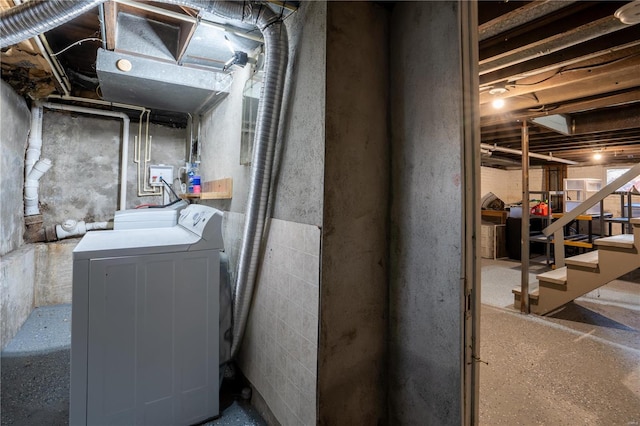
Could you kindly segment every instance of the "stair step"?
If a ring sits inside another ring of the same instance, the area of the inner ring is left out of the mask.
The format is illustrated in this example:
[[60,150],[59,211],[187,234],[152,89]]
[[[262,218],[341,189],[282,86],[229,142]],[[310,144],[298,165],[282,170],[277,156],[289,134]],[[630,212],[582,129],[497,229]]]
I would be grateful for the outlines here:
[[595,244],[599,246],[609,247],[613,247],[626,248],[630,249],[634,248],[634,234],[622,234],[608,237],[600,238],[594,241]]
[[[514,294],[514,307],[515,309],[519,309],[519,305],[521,294],[521,289],[520,287],[516,287],[512,289],[512,293]],[[529,298],[530,304],[534,305],[538,305],[539,295],[539,289],[535,289],[529,293]]]
[[537,275],[536,278],[540,281],[548,282],[561,285],[566,285],[567,277],[567,267],[562,267],[557,269],[546,272],[542,274]]
[[588,268],[597,269],[599,261],[598,251],[596,250],[575,256],[565,259],[565,263],[568,265],[577,266]]

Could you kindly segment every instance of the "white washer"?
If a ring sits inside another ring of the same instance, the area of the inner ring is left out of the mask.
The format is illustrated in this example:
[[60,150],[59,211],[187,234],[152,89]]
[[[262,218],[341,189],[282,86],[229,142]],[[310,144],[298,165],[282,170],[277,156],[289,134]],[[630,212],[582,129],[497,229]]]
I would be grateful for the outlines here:
[[220,252],[223,248],[221,229],[222,213],[215,209],[200,205],[190,205],[181,211],[177,226],[167,228],[118,230],[87,233],[74,249],[70,402],[70,425],[187,425],[201,422],[219,415],[219,300]]
[[186,201],[181,200],[169,206],[160,208],[149,208],[121,210],[115,212],[113,229],[117,230],[126,229],[135,229],[152,228],[171,227],[177,224],[180,211],[189,205]]

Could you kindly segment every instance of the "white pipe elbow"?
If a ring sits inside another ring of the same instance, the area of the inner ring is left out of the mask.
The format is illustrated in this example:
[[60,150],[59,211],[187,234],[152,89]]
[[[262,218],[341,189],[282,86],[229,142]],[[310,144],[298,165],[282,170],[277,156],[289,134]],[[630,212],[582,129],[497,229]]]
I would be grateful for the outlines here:
[[29,181],[35,181],[36,185],[39,180],[42,176],[45,173],[51,168],[52,164],[51,160],[47,159],[42,159],[37,161],[30,172],[27,176],[27,182],[25,182],[25,187]]
[[61,225],[56,225],[56,236],[60,239],[76,236],[80,236],[85,234],[87,230],[84,221],[77,221],[70,219],[64,221]]
[[24,196],[25,216],[30,216],[39,214],[39,204],[38,206],[39,198],[38,192],[39,184],[39,179],[51,168],[52,164],[49,159],[42,159],[35,164],[29,173],[25,182]]
[[109,225],[109,222],[100,222],[86,223],[83,221],[78,221],[70,219],[64,221],[61,225],[56,225],[56,235],[58,239],[62,239],[67,238],[81,236],[85,234],[89,231],[95,230],[108,229]]

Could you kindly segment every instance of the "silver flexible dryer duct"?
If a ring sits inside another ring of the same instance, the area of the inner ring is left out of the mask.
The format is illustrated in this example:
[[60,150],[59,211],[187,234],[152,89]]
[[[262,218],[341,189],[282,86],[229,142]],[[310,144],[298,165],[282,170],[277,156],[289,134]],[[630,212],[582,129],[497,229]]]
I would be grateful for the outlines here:
[[0,12],[1,27],[0,48],[4,48],[36,36],[54,28],[91,9],[105,0],[83,0],[79,1],[59,0],[32,0]]
[[[286,28],[279,16],[264,4],[247,2],[192,0],[159,0],[166,3],[182,5],[208,11],[230,19],[249,22],[257,26],[263,34],[266,54],[265,75],[257,119],[251,177],[237,277],[233,298],[233,341],[230,358],[235,358],[242,342],[251,303],[258,266],[261,242],[265,225],[273,162],[284,89],[284,81],[288,58],[288,40]],[[105,0],[70,1],[65,0],[33,0],[0,13],[0,20],[2,29],[1,48],[20,42],[68,21],[103,2]]]

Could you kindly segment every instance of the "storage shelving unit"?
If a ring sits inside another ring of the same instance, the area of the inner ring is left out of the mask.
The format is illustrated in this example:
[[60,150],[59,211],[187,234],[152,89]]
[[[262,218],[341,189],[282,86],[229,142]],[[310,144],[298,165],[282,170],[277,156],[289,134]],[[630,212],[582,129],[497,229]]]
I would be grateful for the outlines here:
[[[568,212],[579,206],[584,201],[602,189],[602,183],[601,179],[580,178],[581,179],[564,179],[564,188],[563,195],[564,212]],[[587,215],[600,214],[600,205],[595,205],[583,213]]]

